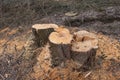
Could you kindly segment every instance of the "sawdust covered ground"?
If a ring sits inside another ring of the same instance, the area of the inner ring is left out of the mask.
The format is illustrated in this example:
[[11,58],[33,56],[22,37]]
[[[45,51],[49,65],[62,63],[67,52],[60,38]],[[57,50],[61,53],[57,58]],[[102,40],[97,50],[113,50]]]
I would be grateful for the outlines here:
[[[120,78],[120,47],[119,36],[115,35],[115,36],[111,34],[112,35],[107,35],[101,32],[96,32],[94,30],[90,32],[94,32],[96,34],[97,34],[99,42],[99,48],[97,52],[96,63],[95,69],[85,72],[79,72],[78,70],[74,70],[76,64],[75,64],[68,60],[65,68],[57,67],[59,68],[50,69],[49,65],[49,61],[44,62],[45,61],[44,58],[49,54],[45,54],[46,52],[45,53],[46,48],[43,52],[43,56],[41,57],[42,54],[39,55],[41,49],[38,49],[34,50],[34,56],[31,57],[28,55],[30,57],[29,59],[25,59],[23,55],[24,55],[27,49],[29,52],[29,46],[31,43],[29,42],[32,42],[31,35],[32,35],[31,30],[26,28],[26,30],[25,31],[23,27],[17,28],[9,29],[9,27],[6,27],[0,31],[0,37],[1,35],[0,42],[0,77],[1,79],[12,80],[14,79],[19,80],[23,79],[30,80],[44,79],[47,80],[63,80],[61,79],[68,80],[68,79],[75,80],[115,80],[119,80]],[[79,29],[83,29],[82,27]],[[87,27],[86,30],[88,29]],[[43,63],[42,62],[43,59]],[[117,31],[117,28],[116,29]],[[4,34],[5,33],[7,34]],[[39,56],[36,56],[37,55]]]
[[82,72],[78,70],[77,71],[76,65],[78,64],[76,64],[71,60],[66,61],[66,64],[63,64],[59,67],[52,69],[49,64],[50,64],[49,60],[46,60],[46,56],[48,56],[48,59],[49,59],[49,52],[47,46],[45,47],[41,53],[37,58],[37,63],[33,68],[34,72],[30,75],[36,79],[54,80],[63,80],[61,79],[66,80],[118,80],[120,75],[120,58],[119,60],[120,54],[119,55],[120,49],[120,42],[117,41],[117,40],[109,38],[109,37],[104,35],[100,33],[96,34],[98,35],[99,43],[99,48],[97,52],[96,63],[96,65],[94,69],[86,72]]

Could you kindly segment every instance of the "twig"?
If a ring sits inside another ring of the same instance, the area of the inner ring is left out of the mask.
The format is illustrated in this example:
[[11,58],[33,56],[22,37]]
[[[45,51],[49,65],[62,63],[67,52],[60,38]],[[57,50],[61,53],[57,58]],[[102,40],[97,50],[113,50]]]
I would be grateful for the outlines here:
[[85,78],[89,76],[92,72],[91,70],[90,72],[88,72],[85,76]]
[[1,22],[2,25],[3,21],[3,15],[2,8],[3,0],[1,0],[0,3],[1,3],[0,6],[0,12],[1,12],[0,16],[2,21]]
[[0,77],[4,80],[5,80],[4,76],[0,74]]
[[22,57],[25,52],[25,47],[23,45],[23,50],[18,56],[15,60],[17,60],[21,57]]
[[48,15],[44,8],[44,3],[45,5],[44,0],[41,6],[40,6],[42,10],[45,14],[47,17]]

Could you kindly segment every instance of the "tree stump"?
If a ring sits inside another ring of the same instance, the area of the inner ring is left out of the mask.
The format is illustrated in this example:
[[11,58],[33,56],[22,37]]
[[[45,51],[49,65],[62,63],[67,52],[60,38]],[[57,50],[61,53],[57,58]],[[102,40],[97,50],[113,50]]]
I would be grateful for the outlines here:
[[42,47],[43,46],[49,41],[48,38],[51,32],[53,32],[55,28],[57,28],[59,27],[55,24],[36,24],[32,26],[32,31],[35,37],[35,42],[38,47]]
[[79,64],[80,68],[83,67],[81,68],[89,69],[93,67],[94,65],[96,53],[97,47],[98,49],[97,43],[98,45],[98,40],[96,36],[92,33],[90,33],[86,31],[80,31],[72,33],[70,33],[70,32],[67,28],[61,27],[56,26],[58,25],[52,24],[36,24],[32,26],[32,29],[35,36],[35,41],[38,46],[39,47],[44,46],[47,42],[49,43],[49,47],[51,58],[51,67],[53,67],[61,65],[68,59],[73,59],[74,62]]
[[79,31],[74,33],[74,37],[72,42],[71,53],[72,59],[79,64],[79,68],[81,68],[88,69],[93,68],[93,67],[95,63],[96,49],[97,51],[98,45],[97,47],[98,41],[97,36],[92,33],[90,33],[86,31]]
[[61,28],[57,28],[55,31],[57,32],[52,32],[49,37],[50,47],[50,49],[52,57],[52,62],[53,66],[57,66],[61,64],[63,62],[65,61],[63,60],[70,59],[71,55],[70,57],[70,45],[72,40],[72,36],[69,31],[68,29],[60,27]]

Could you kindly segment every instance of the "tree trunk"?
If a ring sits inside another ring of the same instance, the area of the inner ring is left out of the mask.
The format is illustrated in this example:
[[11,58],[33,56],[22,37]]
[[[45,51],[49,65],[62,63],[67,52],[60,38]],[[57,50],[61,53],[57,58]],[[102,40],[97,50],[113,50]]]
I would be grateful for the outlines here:
[[51,32],[53,32],[55,28],[58,28],[58,26],[54,24],[36,24],[32,26],[32,31],[35,37],[35,42],[38,47],[42,47],[43,46],[49,41],[48,38]]
[[73,60],[78,63],[80,68],[83,68],[88,69],[93,68],[93,67],[95,63],[96,49],[97,51],[98,45],[97,47],[98,42],[97,37],[93,34],[86,31],[79,31],[75,33],[74,34],[74,39],[72,43],[71,54]]
[[112,22],[112,21],[116,20],[120,20],[120,7],[118,6],[114,6],[116,7],[110,7],[104,8],[100,11],[91,10],[84,12],[80,12],[79,15],[73,16],[72,17],[68,16],[65,17],[64,20],[65,25],[75,26],[79,26],[84,23],[87,22],[96,21],[100,21],[106,23]]
[[95,62],[96,51],[98,47],[97,44],[98,44],[98,40],[96,36],[92,33],[90,33],[86,31],[81,31],[75,32],[71,34],[69,30],[67,28],[61,27],[56,26],[58,25],[50,24],[35,24],[37,25],[33,25],[32,30],[33,28],[33,34],[34,32],[36,44],[40,47],[45,45],[48,42],[50,46],[49,49],[50,49],[51,59],[51,66],[53,67],[61,65],[68,59],[73,59],[74,62],[79,64],[80,68],[80,69],[82,68],[89,69],[93,67]]
[[58,66],[59,65],[67,59],[70,59],[71,55],[70,57],[70,44],[72,39],[72,35],[70,34],[68,29],[64,28],[59,28],[55,31],[57,32],[52,32],[49,37],[50,45],[50,49],[52,57],[52,62],[53,66]]

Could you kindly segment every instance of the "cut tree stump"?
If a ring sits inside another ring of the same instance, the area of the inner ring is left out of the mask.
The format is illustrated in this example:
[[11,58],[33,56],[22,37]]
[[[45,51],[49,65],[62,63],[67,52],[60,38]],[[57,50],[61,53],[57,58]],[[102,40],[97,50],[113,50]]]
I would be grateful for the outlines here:
[[73,60],[78,63],[80,68],[88,69],[93,68],[93,67],[95,63],[96,49],[97,51],[98,45],[97,47],[98,41],[97,36],[92,33],[90,33],[86,31],[77,31],[79,32],[75,32],[74,35],[74,40],[72,41],[71,54]]
[[72,60],[76,63],[78,64],[79,69],[83,68],[88,69],[92,68],[94,65],[95,61],[96,51],[98,47],[98,40],[95,34],[85,31],[72,32],[72,34],[67,28],[61,27],[56,26],[58,25],[52,24],[36,24],[32,26],[32,29],[35,37],[35,41],[38,46],[39,47],[43,47],[47,42],[49,45],[51,65],[49,66],[53,67],[58,66],[62,66],[66,61],[67,60]]
[[55,31],[57,32],[52,32],[49,37],[50,47],[50,49],[52,57],[52,62],[53,66],[57,66],[61,64],[63,62],[65,61],[63,60],[70,59],[71,55],[70,57],[70,45],[72,40],[72,36],[69,31],[68,29],[60,27],[61,28],[57,28]]
[[50,33],[54,31],[54,29],[58,28],[59,27],[55,24],[36,24],[32,26],[32,31],[35,37],[35,42],[38,47],[42,47],[43,46],[49,41],[48,38],[50,34]]

